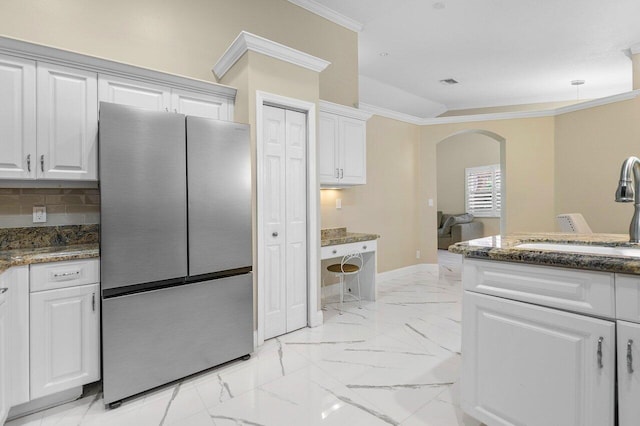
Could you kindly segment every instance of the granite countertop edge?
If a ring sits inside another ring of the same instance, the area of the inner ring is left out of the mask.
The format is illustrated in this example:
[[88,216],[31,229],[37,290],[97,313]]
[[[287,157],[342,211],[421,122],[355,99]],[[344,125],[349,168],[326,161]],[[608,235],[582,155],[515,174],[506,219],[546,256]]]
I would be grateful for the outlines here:
[[19,249],[0,251],[0,273],[14,266],[22,266],[32,264],[71,260],[95,258],[99,257],[99,244],[95,243],[91,244],[87,244],[47,247],[24,249]]
[[583,253],[563,252],[550,250],[517,248],[516,245],[527,243],[559,243],[583,245],[594,245],[614,247],[630,247],[640,249],[640,243],[630,243],[628,234],[577,234],[555,233],[523,233],[504,236],[487,237],[469,241],[457,243],[449,247],[450,252],[460,254],[467,258],[512,262],[548,266],[640,275],[640,258],[601,255]]
[[359,233],[355,233],[347,232],[345,236],[321,239],[321,247],[352,243],[357,242],[375,240],[381,237],[377,234]]

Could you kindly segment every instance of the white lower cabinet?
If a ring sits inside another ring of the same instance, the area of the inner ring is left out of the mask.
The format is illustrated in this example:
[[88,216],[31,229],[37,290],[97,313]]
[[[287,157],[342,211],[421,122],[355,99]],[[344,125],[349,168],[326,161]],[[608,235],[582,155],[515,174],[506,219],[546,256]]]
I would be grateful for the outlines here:
[[31,293],[30,336],[31,372],[30,379],[31,399],[35,399],[77,386],[93,382],[100,379],[99,296],[99,284],[86,285]]
[[7,325],[8,321],[8,310],[7,295],[5,294],[9,288],[0,286],[0,424],[3,424],[7,417],[9,408],[8,390],[8,381],[9,383],[8,371],[9,371],[7,362],[8,356],[8,329]]
[[601,426],[614,425],[615,409],[615,322],[506,299],[465,291],[463,298],[463,334],[462,409],[488,425],[526,425]]
[[640,324],[637,324],[624,321],[617,321],[617,355],[618,385],[618,421],[619,426],[634,426],[640,424]]

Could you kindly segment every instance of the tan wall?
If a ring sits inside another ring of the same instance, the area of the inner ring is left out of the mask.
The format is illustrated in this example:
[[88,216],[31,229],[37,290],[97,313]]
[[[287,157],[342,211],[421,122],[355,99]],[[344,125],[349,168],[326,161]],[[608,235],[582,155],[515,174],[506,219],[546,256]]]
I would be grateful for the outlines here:
[[556,117],[555,142],[555,194],[556,213],[582,213],[588,223],[594,232],[627,233],[633,211],[632,204],[614,202],[614,196],[620,174],[621,163],[629,156],[640,156],[640,98],[561,115]]
[[[554,117],[539,118],[504,120],[423,126],[421,130],[422,145],[420,155],[422,173],[420,177],[421,192],[420,197],[421,206],[426,206],[429,198],[437,200],[436,145],[442,140],[459,132],[474,130],[489,131],[505,139],[502,171],[506,192],[504,203],[506,208],[506,233],[521,231],[553,231],[555,226],[554,191]],[[436,263],[436,231],[433,225],[436,221],[436,209],[427,207],[422,217],[421,242],[423,253],[427,253],[427,263]]]
[[3,0],[0,4],[0,34],[6,36],[149,68],[214,82],[212,67],[239,33],[244,30],[332,62],[320,77],[320,94],[322,99],[351,106],[358,101],[358,69],[357,34],[303,9],[285,0],[194,0],[172,1],[142,0],[115,0],[103,1],[69,0],[44,1],[30,0]]
[[[322,228],[340,227],[345,226],[349,231],[356,232],[376,233],[382,237],[378,240],[378,272],[383,272],[419,263],[424,263],[424,259],[416,259],[415,252],[419,247],[419,234],[415,231],[419,226],[417,199],[419,189],[416,177],[419,173],[419,150],[420,130],[418,126],[374,115],[367,123],[367,184],[346,189],[321,191],[321,220]],[[336,198],[342,199],[342,209],[336,210]]]
[[[437,144],[436,152],[437,158],[437,209],[445,213],[458,213],[465,212],[465,168],[472,167],[500,164],[500,143],[494,139],[482,134],[474,133],[462,133],[446,139]],[[476,218],[475,220],[483,223],[485,236],[500,234],[500,218]]]

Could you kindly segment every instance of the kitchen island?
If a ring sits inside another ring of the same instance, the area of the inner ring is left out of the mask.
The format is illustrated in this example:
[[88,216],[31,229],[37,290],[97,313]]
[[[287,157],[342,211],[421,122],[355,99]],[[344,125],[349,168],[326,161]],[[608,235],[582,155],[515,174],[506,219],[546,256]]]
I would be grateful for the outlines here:
[[537,425],[556,424],[581,426],[586,425],[635,425],[640,417],[640,349],[640,245],[628,242],[629,235],[540,233],[490,237],[455,244],[448,249],[463,256],[463,286],[461,406],[465,412],[490,426],[518,424]]

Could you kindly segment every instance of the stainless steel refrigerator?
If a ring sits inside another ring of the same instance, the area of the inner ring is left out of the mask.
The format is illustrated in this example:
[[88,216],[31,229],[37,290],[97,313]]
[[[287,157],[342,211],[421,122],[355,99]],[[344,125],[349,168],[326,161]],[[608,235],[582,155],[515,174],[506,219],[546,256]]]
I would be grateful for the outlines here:
[[107,103],[100,103],[99,141],[101,210],[100,260],[101,264],[103,378],[105,404],[114,406],[127,397],[248,354],[253,350],[253,307],[251,221],[251,181],[249,129],[248,125],[147,110]]

